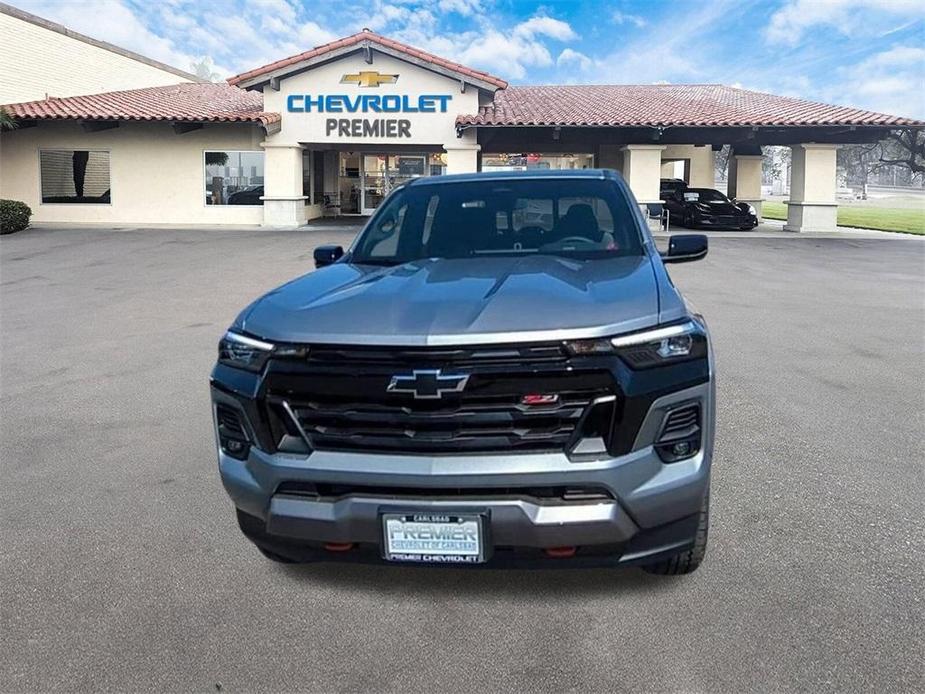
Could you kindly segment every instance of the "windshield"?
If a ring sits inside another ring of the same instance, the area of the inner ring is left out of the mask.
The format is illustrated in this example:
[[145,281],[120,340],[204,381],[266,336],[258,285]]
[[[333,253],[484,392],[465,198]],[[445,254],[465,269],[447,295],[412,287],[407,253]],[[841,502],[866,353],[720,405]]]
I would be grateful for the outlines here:
[[584,258],[601,258],[643,254],[642,243],[630,203],[612,182],[595,179],[522,180],[503,179],[429,185],[411,185],[396,191],[373,218],[355,245],[351,259],[355,263],[398,264],[425,258],[465,258],[504,254],[550,254]]
[[714,203],[725,203],[729,202],[728,198],[718,191],[710,189],[686,189],[683,192],[684,201],[689,202]]

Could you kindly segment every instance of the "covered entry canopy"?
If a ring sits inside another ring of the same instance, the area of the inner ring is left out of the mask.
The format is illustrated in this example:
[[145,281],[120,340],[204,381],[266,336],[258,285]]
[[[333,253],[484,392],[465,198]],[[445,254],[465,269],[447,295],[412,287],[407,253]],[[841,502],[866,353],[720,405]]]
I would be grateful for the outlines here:
[[881,137],[891,128],[924,125],[920,121],[858,109],[831,105],[714,84],[702,85],[560,85],[513,87],[497,91],[491,103],[482,106],[477,114],[459,116],[456,123],[459,133],[475,128],[484,144],[533,140],[547,134],[549,141],[563,143],[621,143],[658,142],[666,144],[721,144],[777,145],[804,142],[811,136],[814,140],[847,143]]

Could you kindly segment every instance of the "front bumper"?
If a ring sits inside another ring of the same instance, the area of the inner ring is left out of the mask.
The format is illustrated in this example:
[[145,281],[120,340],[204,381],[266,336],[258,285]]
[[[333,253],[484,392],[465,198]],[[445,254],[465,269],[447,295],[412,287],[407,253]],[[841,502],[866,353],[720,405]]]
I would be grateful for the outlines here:
[[[316,451],[307,456],[281,453],[269,454],[253,447],[245,461],[218,452],[222,482],[240,513],[242,531],[256,544],[290,558],[352,560],[377,557],[381,534],[380,513],[397,510],[470,511],[485,512],[489,519],[489,535],[495,561],[542,555],[541,549],[576,545],[585,559],[624,563],[651,561],[689,547],[695,535],[697,514],[708,486],[713,445],[713,381],[663,396],[652,403],[629,454],[587,462],[574,462],[562,453],[494,455],[401,455]],[[667,411],[681,403],[698,401],[703,411],[703,445],[698,455],[680,462],[664,464],[649,443]],[[613,499],[588,502],[560,502],[518,494],[488,493],[447,498],[441,492],[450,489],[507,489],[552,486],[607,489]],[[352,485],[377,491],[334,497],[307,497],[279,491],[281,485],[294,482]],[[361,552],[344,554],[324,551],[325,543],[356,543]],[[417,490],[413,498],[399,492],[409,489]]]
[[706,216],[695,216],[693,219],[693,226],[697,228],[711,228],[721,230],[736,230],[751,229],[757,227],[759,220],[755,217],[747,216],[731,218],[727,217],[721,218]]

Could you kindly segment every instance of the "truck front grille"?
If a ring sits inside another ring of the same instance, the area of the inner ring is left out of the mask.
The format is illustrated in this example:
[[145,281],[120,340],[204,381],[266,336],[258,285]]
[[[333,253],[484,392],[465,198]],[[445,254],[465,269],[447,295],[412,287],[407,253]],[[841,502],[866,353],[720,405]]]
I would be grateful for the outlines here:
[[467,452],[497,450],[535,451],[562,450],[572,437],[594,395],[588,392],[559,393],[559,403],[552,407],[527,407],[505,397],[470,397],[453,404],[433,405],[419,401],[410,401],[397,406],[380,403],[344,403],[324,397],[304,402],[289,402],[289,406],[314,448],[424,452]]
[[[402,350],[395,363],[386,361],[384,351],[374,355],[368,350],[361,364],[331,355],[320,364],[319,356],[302,364],[280,363],[269,370],[266,380],[265,401],[277,439],[285,435],[303,435],[312,449],[418,453],[444,453],[565,451],[577,438],[594,400],[614,393],[615,385],[611,373],[601,370],[580,370],[557,362],[517,364],[490,364],[466,367],[454,360],[439,366],[469,376],[463,392],[447,393],[439,399],[421,399],[407,393],[389,392],[389,385],[394,375],[409,373],[406,350]],[[418,354],[411,368],[438,366]],[[464,350],[459,361],[468,361],[477,350]],[[503,353],[500,349],[490,356],[492,361]],[[595,408],[595,423],[601,418]]]

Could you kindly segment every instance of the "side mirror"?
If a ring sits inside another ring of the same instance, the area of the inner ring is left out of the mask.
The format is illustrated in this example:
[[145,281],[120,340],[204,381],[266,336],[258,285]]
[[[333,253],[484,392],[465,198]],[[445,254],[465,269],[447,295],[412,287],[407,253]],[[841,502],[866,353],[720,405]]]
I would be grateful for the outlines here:
[[316,268],[321,268],[333,264],[344,255],[344,249],[338,245],[325,245],[317,247],[314,251],[313,255]]
[[679,263],[695,261],[704,258],[708,251],[708,239],[706,235],[700,234],[679,234],[670,236],[668,251],[660,254],[664,263]]

